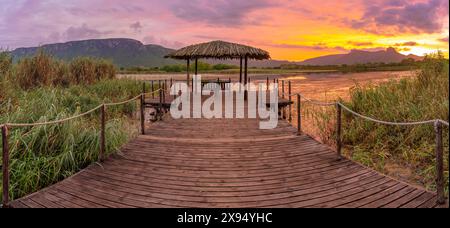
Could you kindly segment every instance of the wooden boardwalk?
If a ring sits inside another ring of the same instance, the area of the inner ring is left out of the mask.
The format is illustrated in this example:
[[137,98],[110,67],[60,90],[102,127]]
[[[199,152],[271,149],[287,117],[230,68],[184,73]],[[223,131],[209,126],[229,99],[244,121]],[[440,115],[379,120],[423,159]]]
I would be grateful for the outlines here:
[[26,197],[11,202],[12,207],[190,207],[217,207],[221,208],[236,207],[435,207],[435,195],[392,179],[345,159],[337,160],[335,152],[306,135],[296,136],[296,130],[285,121],[280,121],[278,128],[271,130],[259,130],[257,120],[247,119],[185,119],[181,120],[166,120],[153,124],[147,131],[149,135],[141,135],[126,145],[119,155],[114,155],[100,165],[94,164],[65,180]]

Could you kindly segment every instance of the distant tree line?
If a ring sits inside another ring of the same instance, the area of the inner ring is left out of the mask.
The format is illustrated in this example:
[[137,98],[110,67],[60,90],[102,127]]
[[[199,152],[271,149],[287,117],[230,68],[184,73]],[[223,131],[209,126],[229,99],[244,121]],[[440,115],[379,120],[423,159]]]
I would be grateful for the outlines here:
[[[173,65],[167,65],[160,67],[132,67],[126,68],[122,67],[121,66],[120,71],[141,72],[155,72],[159,71],[168,72],[184,72],[188,69],[186,64],[175,64]],[[225,64],[214,64],[214,65],[199,61],[197,67],[198,71],[202,72],[206,71],[223,70],[235,69],[239,68],[238,66]],[[190,71],[192,72],[195,70],[195,66],[191,61],[190,67]]]
[[346,65],[348,64],[336,65],[308,65],[288,64],[284,64],[279,67],[275,67],[274,69],[295,70],[336,70],[345,72],[348,71],[352,72],[355,71],[385,70],[402,69],[413,68],[419,68],[423,61],[417,61],[413,58],[409,58],[397,63],[386,63],[382,62],[358,64]]

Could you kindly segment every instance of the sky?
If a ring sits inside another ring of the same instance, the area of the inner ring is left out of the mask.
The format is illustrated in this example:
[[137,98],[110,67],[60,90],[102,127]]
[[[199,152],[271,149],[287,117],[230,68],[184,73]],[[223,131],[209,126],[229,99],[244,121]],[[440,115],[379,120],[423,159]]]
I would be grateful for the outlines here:
[[40,46],[44,44],[76,40],[106,38],[132,38],[147,44],[157,44],[172,48],[180,48],[191,44],[216,40],[222,40],[250,45],[269,51],[273,59],[297,61],[324,55],[347,53],[353,49],[376,51],[392,47],[404,54],[422,55],[440,50],[448,57],[449,49],[449,0],[329,0],[325,1],[309,0],[173,0],[156,1],[152,0],[0,0],[0,48],[12,50],[18,47]]

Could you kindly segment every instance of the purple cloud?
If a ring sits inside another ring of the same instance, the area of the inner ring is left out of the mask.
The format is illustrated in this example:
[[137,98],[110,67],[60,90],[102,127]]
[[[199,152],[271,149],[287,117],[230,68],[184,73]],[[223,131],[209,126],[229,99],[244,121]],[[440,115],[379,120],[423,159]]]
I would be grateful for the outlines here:
[[444,24],[443,18],[448,18],[449,12],[448,8],[449,8],[448,0],[428,0],[424,2],[414,2],[402,0],[395,0],[397,1],[376,2],[370,1],[366,6],[364,16],[359,20],[354,20],[350,22],[353,28],[357,28],[376,33],[387,33],[385,29],[388,28],[394,29],[400,32],[421,32],[430,33],[441,32],[443,28]]
[[348,51],[346,48],[338,46],[327,46],[326,44],[322,43],[316,43],[318,44],[310,45],[305,45],[287,44],[270,44],[266,45],[269,46],[277,48],[297,49],[302,49],[321,50],[330,50],[342,52],[346,52]]
[[95,29],[89,28],[87,24],[83,24],[79,27],[76,27],[72,26],[67,29],[64,35],[69,39],[75,40],[88,39],[98,38],[102,37],[111,33],[110,31],[100,31]]
[[352,41],[348,41],[347,43],[354,46],[371,46],[374,44],[371,42],[364,42]]
[[449,36],[445,37],[438,40],[445,43],[449,43]]
[[407,46],[412,47],[410,46],[415,46],[419,45],[418,43],[413,41],[408,41],[410,42],[398,43],[397,43],[393,45],[399,47],[402,46]]
[[136,22],[131,24],[130,27],[133,31],[139,33],[141,32],[143,27],[139,21]]
[[268,0],[248,0],[244,1],[240,0],[218,1],[200,0],[189,0],[191,1],[177,0],[170,6],[171,10],[175,16],[186,21],[201,22],[211,25],[218,26],[238,27],[247,24],[259,24],[261,18],[258,20],[254,20],[247,16],[257,10],[267,8],[274,5]]

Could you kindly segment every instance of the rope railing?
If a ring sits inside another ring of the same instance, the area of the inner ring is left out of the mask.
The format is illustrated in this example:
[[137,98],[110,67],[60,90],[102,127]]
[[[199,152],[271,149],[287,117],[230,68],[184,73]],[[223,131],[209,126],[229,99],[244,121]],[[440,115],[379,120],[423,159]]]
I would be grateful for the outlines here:
[[361,114],[355,111],[354,111],[340,102],[335,101],[333,102],[324,102],[310,99],[304,96],[303,94],[299,93],[292,94],[280,93],[283,95],[287,97],[291,97],[299,95],[302,98],[307,102],[317,105],[322,106],[333,106],[338,105],[342,107],[343,109],[356,116],[366,120],[381,124],[389,125],[402,126],[420,125],[425,124],[433,124],[437,122],[439,122],[445,126],[449,126],[448,122],[441,119],[434,119],[421,121],[407,122],[395,122],[380,120],[367,116]]
[[124,101],[118,102],[108,103],[104,103],[90,110],[80,114],[66,118],[57,120],[33,123],[4,123],[0,124],[1,133],[2,139],[2,159],[3,191],[2,189],[3,194],[2,207],[9,207],[9,147],[7,138],[9,129],[13,127],[29,127],[49,125],[62,123],[85,116],[99,110],[101,111],[101,122],[100,141],[100,145],[99,160],[103,160],[105,152],[105,133],[106,129],[105,125],[106,119],[106,107],[115,106],[126,104],[136,100],[140,99],[140,111],[141,133],[145,135],[144,122],[145,96],[146,95],[158,93],[161,97],[162,88],[146,93],[144,92],[130,99]]
[[[314,105],[325,106],[335,106],[337,111],[336,116],[336,149],[338,157],[341,158],[342,138],[341,140],[342,126],[342,109],[343,109],[351,114],[364,120],[380,124],[395,126],[413,126],[429,124],[433,124],[435,132],[435,141],[436,171],[436,195],[437,193],[436,202],[438,204],[445,204],[446,200],[445,193],[445,189],[443,157],[443,141],[442,126],[449,126],[449,122],[441,119],[435,119],[419,121],[405,122],[395,122],[376,119],[359,113],[351,109],[338,101],[329,102],[325,102],[309,99],[300,93],[290,94],[291,86],[289,81],[289,93],[284,93],[284,82],[283,82],[281,97],[289,97],[289,101],[292,101],[291,97],[297,96],[297,128],[298,134],[301,134],[301,98]],[[267,85],[269,81],[267,78]]]

